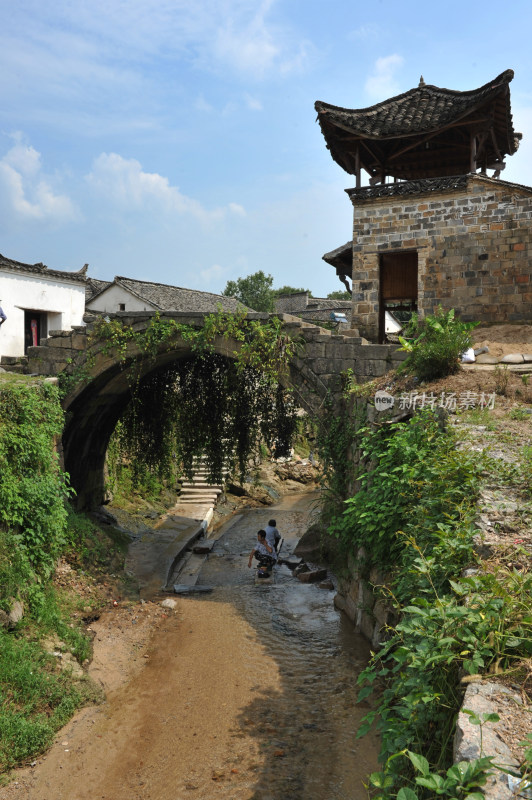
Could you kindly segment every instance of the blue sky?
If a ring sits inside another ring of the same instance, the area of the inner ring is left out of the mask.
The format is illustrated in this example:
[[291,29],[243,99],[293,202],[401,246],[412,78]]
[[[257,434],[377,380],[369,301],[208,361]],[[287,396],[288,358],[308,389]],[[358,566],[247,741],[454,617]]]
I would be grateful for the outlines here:
[[476,89],[509,67],[516,71],[511,87],[514,127],[524,134],[520,149],[509,161],[503,179],[532,186],[532,2],[519,0],[506,7],[489,0],[480,5],[447,0],[446,4],[414,0],[320,0],[52,0],[0,0],[0,252],[13,259],[73,271],[88,261],[90,276],[110,280],[117,274],[220,293],[229,281],[261,270],[274,276],[274,286],[308,287],[317,297],[343,287],[321,256],[351,239],[352,206],[343,189],[352,187],[355,180],[330,159],[312,105],[318,100],[350,108],[362,108],[417,86],[421,73],[427,83],[458,90]]

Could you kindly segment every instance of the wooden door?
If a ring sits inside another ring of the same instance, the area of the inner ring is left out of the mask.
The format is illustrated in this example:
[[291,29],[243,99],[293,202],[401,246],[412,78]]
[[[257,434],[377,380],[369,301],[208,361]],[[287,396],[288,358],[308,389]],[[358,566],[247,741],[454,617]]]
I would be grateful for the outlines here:
[[382,254],[380,260],[380,273],[379,328],[379,341],[383,342],[385,338],[384,319],[385,311],[401,308],[415,310],[417,309],[418,288],[418,257],[415,251]]

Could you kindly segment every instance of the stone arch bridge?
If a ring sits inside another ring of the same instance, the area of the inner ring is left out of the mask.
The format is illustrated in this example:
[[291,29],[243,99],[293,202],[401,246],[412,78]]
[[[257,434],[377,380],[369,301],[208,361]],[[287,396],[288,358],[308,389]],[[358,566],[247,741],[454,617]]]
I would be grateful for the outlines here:
[[[79,508],[95,508],[102,503],[104,496],[104,473],[105,457],[109,439],[131,396],[129,373],[136,367],[143,377],[178,360],[191,357],[191,345],[179,337],[170,345],[166,340],[155,357],[147,359],[135,344],[128,344],[125,361],[109,353],[104,341],[94,337],[94,324],[99,317],[87,314],[85,320],[87,324],[68,331],[50,331],[49,337],[28,351],[30,373],[50,376],[73,372],[84,376],[62,401],[67,415],[62,443],[65,469],[77,494]],[[304,322],[290,315],[282,314],[283,331],[301,342],[301,347],[290,365],[288,383],[293,389],[299,406],[311,413],[318,411],[328,393],[338,395],[341,390],[340,374],[350,369],[359,383],[382,375],[405,357],[394,346],[366,344],[360,337],[338,334]],[[117,319],[137,332],[145,331],[155,316],[155,312],[119,312],[105,315],[107,319]],[[159,317],[195,327],[202,327],[206,315],[201,313],[163,312]],[[237,345],[230,339],[219,337],[214,342],[215,352],[231,358]],[[267,321],[271,315],[262,313],[248,313],[247,319]]]

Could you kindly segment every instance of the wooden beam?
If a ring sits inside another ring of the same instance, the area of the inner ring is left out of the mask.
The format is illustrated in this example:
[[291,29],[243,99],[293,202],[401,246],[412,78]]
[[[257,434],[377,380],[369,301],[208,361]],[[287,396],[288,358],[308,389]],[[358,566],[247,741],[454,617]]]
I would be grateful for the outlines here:
[[490,123],[486,117],[478,120],[465,120],[447,125],[423,137],[420,136],[417,140],[398,151],[388,157],[389,161],[394,160],[403,154],[414,148],[431,141],[435,137],[440,135],[453,128],[463,128],[467,125],[476,125]]

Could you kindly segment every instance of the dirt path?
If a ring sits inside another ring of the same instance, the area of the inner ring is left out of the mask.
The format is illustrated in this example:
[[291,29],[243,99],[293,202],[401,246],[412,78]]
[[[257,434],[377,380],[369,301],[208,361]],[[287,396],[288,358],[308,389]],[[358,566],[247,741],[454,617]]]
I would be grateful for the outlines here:
[[[164,617],[153,603],[143,613],[159,620],[154,628],[146,618],[130,651],[137,656],[127,667],[127,632],[132,620],[131,609],[108,615],[93,626],[98,634],[93,672],[107,690],[107,702],[101,707],[82,710],[60,733],[52,749],[35,767],[20,771],[12,784],[0,790],[0,799],[27,798],[34,800],[167,800],[171,798],[253,798],[253,785],[264,758],[252,736],[235,735],[241,711],[267,693],[276,691],[277,665],[263,653],[253,630],[246,625],[229,604],[217,603],[206,604],[191,598],[179,601],[177,610]],[[117,630],[122,615],[122,641],[118,641]],[[251,661],[256,664],[256,670],[240,668]],[[112,649],[116,650],[117,663],[113,664]]]
[[[321,727],[311,695],[284,697],[279,665],[274,653],[263,644],[257,631],[224,596],[213,598],[176,598],[176,608],[171,610],[161,607],[162,597],[153,602],[120,604],[91,625],[95,635],[94,657],[89,670],[91,677],[101,684],[108,698],[102,706],[83,709],[57,736],[52,749],[32,766],[15,772],[11,784],[0,789],[0,800],[231,800],[295,800],[305,796],[295,786],[293,775],[309,774],[308,756]],[[375,743],[363,743],[357,760],[364,775],[374,768]],[[296,519],[309,500],[285,497],[283,505]],[[353,710],[346,707],[336,721],[344,727]],[[335,759],[334,733],[331,729],[330,758]],[[366,794],[359,781],[361,799]],[[279,737],[287,743],[280,747]]]

